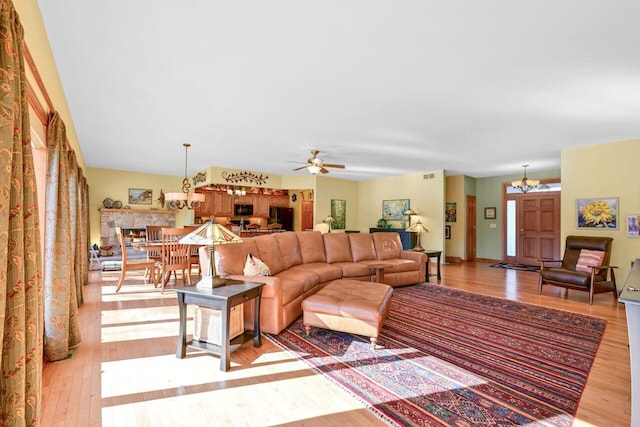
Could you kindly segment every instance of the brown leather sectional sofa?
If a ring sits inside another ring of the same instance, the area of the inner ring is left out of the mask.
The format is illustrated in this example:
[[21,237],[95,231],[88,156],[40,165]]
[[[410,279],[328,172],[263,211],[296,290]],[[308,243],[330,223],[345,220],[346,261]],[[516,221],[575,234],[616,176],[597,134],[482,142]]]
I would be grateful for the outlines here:
[[[394,287],[420,283],[425,279],[427,256],[421,253],[403,250],[398,233],[349,234],[339,233],[322,234],[317,231],[275,233],[242,239],[242,243],[217,246],[218,262],[218,273],[229,278],[264,283],[261,302],[261,331],[277,334],[302,314],[301,302],[334,279],[354,279],[364,281],[375,281],[375,272],[369,265],[381,263],[390,264],[384,270],[384,283]],[[243,269],[249,253],[265,262],[270,269],[271,276],[243,276]],[[253,303],[245,306],[245,325],[252,328],[253,316]]]

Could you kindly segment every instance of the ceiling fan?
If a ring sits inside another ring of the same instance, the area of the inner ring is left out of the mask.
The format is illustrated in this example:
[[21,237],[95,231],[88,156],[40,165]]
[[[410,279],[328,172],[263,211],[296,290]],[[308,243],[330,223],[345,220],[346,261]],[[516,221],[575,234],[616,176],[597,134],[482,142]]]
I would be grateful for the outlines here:
[[303,166],[293,169],[295,171],[303,169],[307,169],[310,173],[315,175],[319,172],[325,174],[329,172],[328,168],[335,168],[344,169],[346,165],[325,163],[322,159],[318,158],[319,150],[311,150],[312,157],[307,160],[307,165]]

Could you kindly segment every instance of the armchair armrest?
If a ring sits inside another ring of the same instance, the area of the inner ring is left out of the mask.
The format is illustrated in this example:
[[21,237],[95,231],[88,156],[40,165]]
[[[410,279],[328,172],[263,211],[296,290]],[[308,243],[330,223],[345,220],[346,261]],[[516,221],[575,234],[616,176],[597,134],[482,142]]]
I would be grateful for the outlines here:
[[262,297],[265,298],[276,297],[282,294],[282,286],[280,278],[272,276],[256,276],[234,275],[228,275],[223,277],[230,279],[263,283],[265,284],[262,291]]
[[541,264],[540,268],[541,270],[545,268],[545,263],[562,263],[562,260],[546,259],[539,259],[539,260]]

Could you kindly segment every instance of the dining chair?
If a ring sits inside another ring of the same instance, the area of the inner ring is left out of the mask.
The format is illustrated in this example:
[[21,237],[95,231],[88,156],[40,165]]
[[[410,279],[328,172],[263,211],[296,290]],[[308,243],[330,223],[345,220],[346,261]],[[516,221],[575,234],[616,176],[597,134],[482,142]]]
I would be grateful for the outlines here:
[[272,223],[267,226],[268,229],[273,231],[274,230],[281,230],[282,228],[282,224],[276,223]]
[[[162,280],[162,293],[166,285],[172,272],[182,271],[183,284],[191,285],[190,268],[191,270],[190,257],[191,246],[179,243],[179,240],[191,232],[187,229],[181,228],[172,228],[162,227],[160,273]],[[176,285],[177,283],[177,274],[176,276]]]
[[[199,251],[199,246],[192,246],[190,252],[190,266],[193,267],[194,265],[197,266],[197,270],[198,278],[200,278],[201,274],[200,260]],[[189,230],[189,234],[202,226],[200,225],[184,225],[183,228]]]
[[144,277],[147,282],[149,277],[153,282],[155,288],[158,283],[158,278],[156,274],[156,261],[154,260],[143,259],[129,260],[127,256],[127,249],[121,227],[116,227],[115,229],[118,240],[121,247],[122,254],[120,276],[116,285],[116,293],[120,290],[125,279],[125,277],[128,271],[139,270],[146,270]]
[[[154,242],[161,242],[161,235],[163,226],[150,225],[146,225],[145,230],[145,236],[147,243]],[[159,263],[161,259],[161,246],[150,247],[152,246],[146,248],[147,260],[153,260]]]

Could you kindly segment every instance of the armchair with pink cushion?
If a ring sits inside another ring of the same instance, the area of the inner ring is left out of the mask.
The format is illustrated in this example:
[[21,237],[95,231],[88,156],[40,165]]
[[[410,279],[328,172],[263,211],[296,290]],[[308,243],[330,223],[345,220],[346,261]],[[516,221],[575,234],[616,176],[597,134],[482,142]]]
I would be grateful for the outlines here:
[[539,295],[544,284],[563,287],[568,291],[570,289],[589,292],[589,305],[593,304],[595,294],[607,292],[612,292],[615,301],[618,297],[614,269],[618,267],[609,265],[613,239],[609,237],[585,236],[569,235],[566,239],[565,252],[562,260],[541,260],[539,283]]

